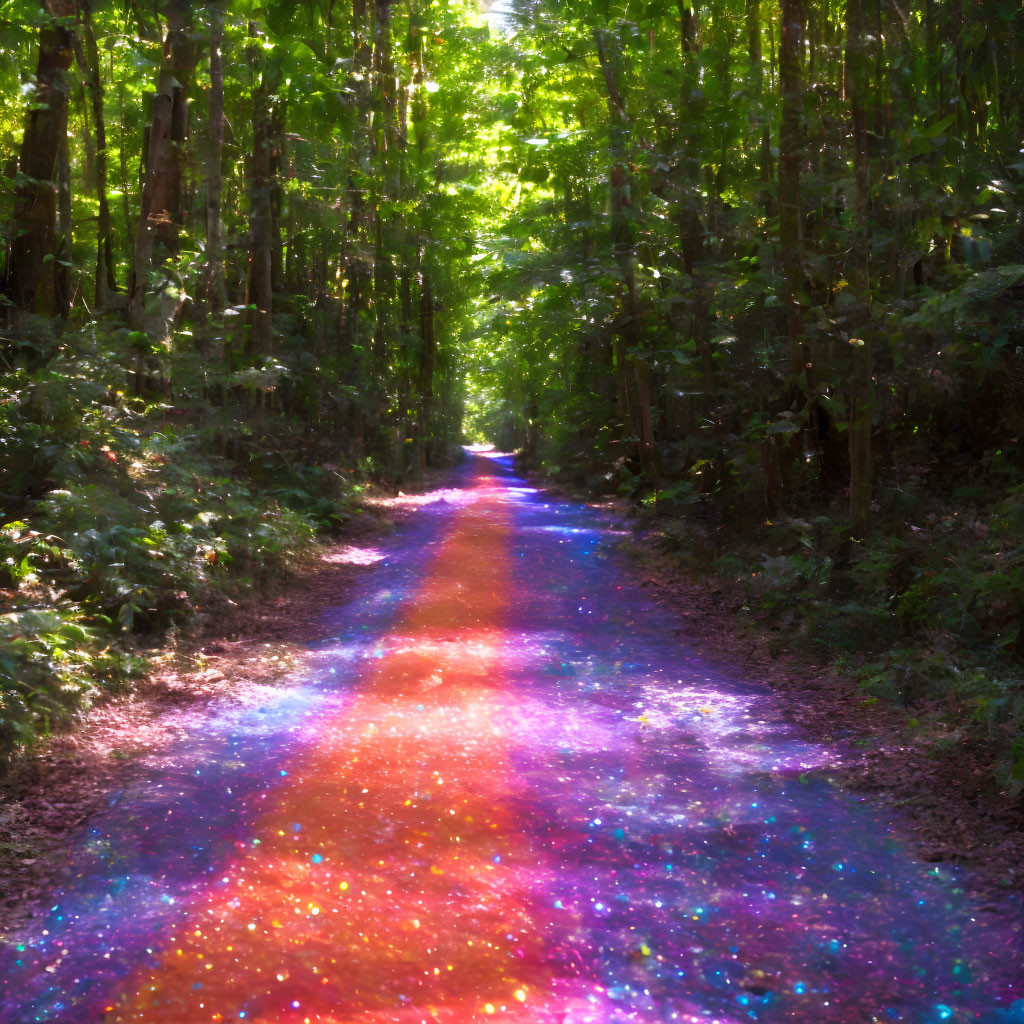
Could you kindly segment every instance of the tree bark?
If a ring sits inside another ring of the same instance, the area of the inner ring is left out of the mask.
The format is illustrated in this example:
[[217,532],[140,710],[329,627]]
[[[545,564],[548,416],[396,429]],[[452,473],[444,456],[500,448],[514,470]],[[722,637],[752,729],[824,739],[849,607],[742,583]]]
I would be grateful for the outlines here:
[[[435,332],[435,309],[431,268],[427,261],[428,254],[420,239],[431,234],[431,228],[427,215],[423,214],[415,220],[419,238],[409,231],[407,241],[409,256],[418,263],[419,315],[418,332],[420,344],[416,394],[417,408],[414,435],[414,453],[417,469],[423,473],[428,461],[428,446],[433,430],[435,395],[434,382],[437,359],[437,348]],[[402,148],[403,160],[412,167],[407,175],[406,193],[413,198],[417,198],[417,188],[426,175],[430,142],[429,110],[423,85],[426,78],[426,57],[422,25],[418,11],[415,7],[410,10],[409,36],[407,46],[412,72],[412,128],[415,140],[411,161],[408,143],[409,126],[405,125]]]
[[187,91],[196,64],[196,45],[191,33],[192,9],[190,0],[168,0],[166,9],[167,23],[161,72],[153,103],[153,115],[146,152],[145,171],[134,249],[133,266],[129,291],[129,321],[134,330],[142,330],[145,322],[145,300],[149,278],[154,263],[178,252],[178,233],[183,222],[182,194],[188,121]]
[[374,147],[380,191],[374,212],[374,290],[375,324],[372,351],[376,372],[382,380],[392,330],[394,287],[394,271],[389,258],[390,227],[386,208],[388,201],[396,197],[395,179],[396,150],[395,129],[396,99],[394,93],[394,71],[391,48],[391,0],[376,0],[374,42],[372,61],[372,95]]
[[98,49],[92,18],[92,0],[79,0],[79,10],[84,42],[84,70],[91,104],[96,142],[95,166],[95,185],[98,199],[97,250],[95,273],[95,304],[98,309],[105,306],[111,294],[117,291],[117,286],[113,254],[111,218],[107,193],[108,169],[108,157],[104,108],[104,88],[100,69]]
[[700,166],[694,155],[696,148],[693,139],[697,123],[689,108],[699,91],[698,66],[696,58],[698,21],[696,15],[682,0],[678,0],[681,24],[680,56],[682,73],[681,101],[677,127],[678,135],[677,150],[679,154],[677,217],[679,228],[679,247],[685,272],[691,279],[690,289],[692,314],[688,319],[688,328],[700,354],[702,363],[703,393],[701,403],[705,411],[710,408],[715,381],[710,340],[706,324],[708,299],[707,289],[699,278],[699,263],[703,259],[706,233],[699,206],[700,184]]
[[854,175],[853,228],[847,275],[852,293],[856,298],[859,324],[853,328],[860,336],[850,340],[850,353],[852,361],[848,439],[850,467],[850,518],[853,535],[860,538],[866,530],[869,518],[873,469],[871,440],[872,422],[872,365],[874,326],[871,322],[868,220],[869,185],[869,142],[866,103],[870,76],[867,61],[867,45],[862,0],[848,0],[846,10],[847,44],[845,59],[845,88],[850,111],[851,129],[854,145]]
[[68,316],[73,298],[71,288],[72,224],[71,177],[70,156],[67,136],[65,133],[59,150],[58,163],[58,237],[55,264],[59,310],[62,317]]
[[785,304],[790,352],[790,371],[794,380],[804,373],[807,361],[804,348],[802,303],[803,299],[802,216],[800,189],[800,164],[802,153],[802,115],[803,95],[801,60],[803,21],[801,0],[782,0],[781,15],[782,20],[779,56],[781,104],[778,201],[780,222],[779,229],[785,287]]
[[[644,474],[656,489],[660,484],[660,475],[650,407],[650,371],[642,355],[635,264],[634,232],[628,211],[633,201],[634,189],[629,167],[628,141],[630,125],[619,83],[618,45],[607,30],[595,29],[594,36],[604,83],[609,121],[610,155],[611,234],[612,252],[621,274],[624,287],[623,330],[633,346],[628,356],[636,398],[636,403],[629,403],[632,423],[637,435],[638,456]],[[626,369],[623,360],[619,369]]]
[[48,20],[40,32],[40,46],[33,103],[26,122],[19,165],[20,179],[16,188],[13,216],[14,234],[8,252],[5,274],[5,292],[14,309],[45,316],[66,315],[68,295],[61,289],[59,268],[58,206],[59,164],[62,148],[66,146],[69,89],[68,74],[73,58],[72,35],[69,22],[75,15],[75,0],[44,0],[43,7]]
[[227,303],[223,264],[223,232],[221,220],[223,143],[224,139],[224,78],[222,48],[224,31],[225,1],[220,0],[210,6],[210,87],[208,99],[208,150],[206,164],[206,230],[207,238],[204,289],[205,305],[210,312],[224,309]]
[[[249,344],[251,352],[260,355],[269,355],[273,346],[273,261],[272,254],[274,238],[273,197],[275,188],[274,159],[274,117],[271,105],[279,70],[271,62],[259,73],[259,85],[253,89],[253,148],[248,167],[248,186],[250,203],[249,226],[249,256],[246,291],[246,299],[252,331]],[[258,49],[254,46],[250,48],[250,65],[254,82],[256,78]]]
[[418,466],[421,471],[426,468],[427,460],[426,446],[432,427],[434,396],[433,384],[437,351],[434,320],[435,311],[431,278],[429,268],[423,265],[421,258],[419,309],[419,331],[422,342],[418,379],[418,405],[415,447]]

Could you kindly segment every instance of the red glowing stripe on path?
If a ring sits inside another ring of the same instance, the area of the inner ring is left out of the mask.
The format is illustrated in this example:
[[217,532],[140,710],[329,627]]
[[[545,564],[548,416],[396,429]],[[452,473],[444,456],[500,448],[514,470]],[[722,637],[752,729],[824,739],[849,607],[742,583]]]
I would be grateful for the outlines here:
[[445,1021],[561,1021],[574,1005],[583,1012],[575,1020],[592,1020],[586,998],[601,989],[564,976],[574,970],[554,967],[548,946],[548,922],[537,919],[537,900],[554,880],[503,797],[516,789],[510,759],[515,699],[502,690],[502,625],[509,600],[507,540],[510,527],[498,493],[486,479],[475,490],[475,501],[460,512],[427,580],[393,631],[391,651],[368,672],[360,692],[336,719],[319,722],[319,735],[270,796],[249,842],[217,877],[228,881],[194,902],[186,922],[163,944],[158,967],[129,978],[105,1014],[105,1021],[160,1024],[318,1022]]

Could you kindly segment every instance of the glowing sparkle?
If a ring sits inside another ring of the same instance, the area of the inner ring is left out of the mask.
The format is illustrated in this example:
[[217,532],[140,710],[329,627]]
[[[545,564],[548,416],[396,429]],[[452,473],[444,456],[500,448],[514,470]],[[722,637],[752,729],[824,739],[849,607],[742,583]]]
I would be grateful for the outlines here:
[[751,679],[738,684],[703,661],[697,634],[678,637],[679,622],[619,574],[605,515],[504,484],[505,465],[496,454],[470,487],[412,498],[419,522],[380,543],[349,605],[329,612],[338,634],[310,652],[311,673],[261,699],[258,709],[213,711],[208,726],[175,749],[175,773],[128,792],[86,826],[87,867],[35,930],[0,950],[0,1019],[96,1021],[100,1014],[146,1024],[236,1020],[465,1022],[487,1014],[510,1024],[627,1021],[636,1024],[775,1019],[801,1024],[883,1019],[899,992],[901,1020],[1009,1020],[1021,995],[1013,912],[979,912],[946,866],[925,869],[899,850],[877,809],[834,793],[821,770],[830,756],[780,724],[777,700]]

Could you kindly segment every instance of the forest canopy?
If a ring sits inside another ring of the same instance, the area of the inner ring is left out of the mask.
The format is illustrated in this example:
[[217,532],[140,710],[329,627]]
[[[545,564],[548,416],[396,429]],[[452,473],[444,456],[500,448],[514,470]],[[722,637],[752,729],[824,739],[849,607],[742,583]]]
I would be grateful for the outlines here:
[[228,572],[246,581],[277,572],[314,533],[340,524],[366,479],[401,481],[452,458],[462,440],[491,440],[589,490],[630,496],[664,517],[666,539],[746,587],[751,614],[800,616],[802,639],[828,657],[852,658],[875,691],[909,701],[955,694],[959,717],[1005,742],[1005,779],[1024,787],[1024,701],[1017,668],[1024,653],[1020,448],[1024,303],[1024,12],[1002,0],[621,2],[514,0],[492,11],[461,0],[251,2],[8,0],[0,5],[0,126],[5,244],[0,342],[0,511],[1,747],[9,749],[55,722],[82,696],[136,672],[135,655],[110,637],[167,628]]

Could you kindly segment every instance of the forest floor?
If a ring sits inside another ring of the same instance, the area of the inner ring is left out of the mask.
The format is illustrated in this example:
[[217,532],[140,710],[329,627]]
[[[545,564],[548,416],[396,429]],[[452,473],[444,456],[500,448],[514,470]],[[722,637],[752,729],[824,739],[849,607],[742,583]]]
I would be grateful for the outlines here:
[[999,793],[993,774],[994,750],[935,719],[923,726],[914,726],[913,710],[867,696],[850,677],[788,646],[781,628],[739,617],[746,598],[740,588],[720,579],[699,579],[685,573],[671,554],[661,551],[651,537],[639,532],[628,546],[632,568],[656,599],[679,616],[681,637],[700,636],[705,648],[722,652],[719,659],[742,668],[746,677],[767,683],[782,697],[787,716],[806,738],[830,747],[829,778],[847,789],[872,794],[876,800],[899,809],[910,824],[915,853],[924,861],[956,863],[971,867],[976,886],[994,892],[1020,886],[1024,872],[1024,801]]
[[[0,939],[17,931],[66,866],[69,834],[135,777],[141,757],[152,759],[199,725],[210,702],[224,698],[246,705],[265,699],[267,687],[280,686],[301,667],[309,643],[324,637],[330,628],[310,610],[338,603],[354,580],[373,569],[373,539],[395,528],[428,499],[425,492],[373,498],[349,524],[344,536],[326,543],[271,592],[254,593],[218,609],[200,629],[158,651],[152,674],[130,694],[112,697],[85,713],[74,732],[56,736],[17,760],[0,784]],[[892,806],[909,822],[914,850],[923,860],[954,862],[972,868],[972,886],[990,898],[1019,885],[1024,857],[1024,808],[995,793],[988,751],[939,729],[910,729],[907,709],[868,700],[848,678],[787,648],[778,631],[737,617],[744,596],[724,581],[692,578],[657,543],[657,530],[648,523],[633,524],[631,539],[623,543],[624,569],[678,619],[679,638],[697,638],[714,659],[740,668],[747,677],[768,683],[780,694],[789,718],[808,739],[830,749],[827,775],[839,784]],[[624,502],[601,506],[623,520],[631,513]]]

